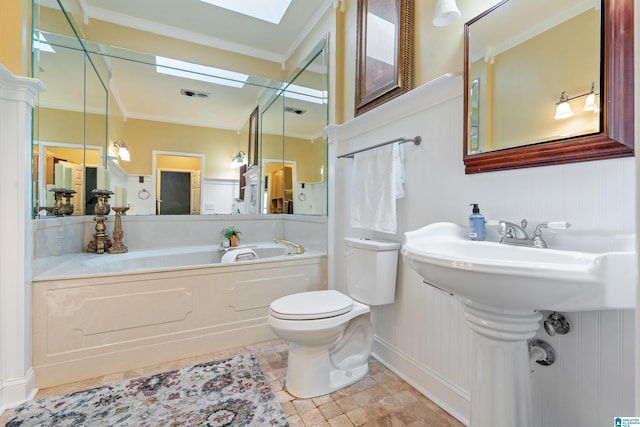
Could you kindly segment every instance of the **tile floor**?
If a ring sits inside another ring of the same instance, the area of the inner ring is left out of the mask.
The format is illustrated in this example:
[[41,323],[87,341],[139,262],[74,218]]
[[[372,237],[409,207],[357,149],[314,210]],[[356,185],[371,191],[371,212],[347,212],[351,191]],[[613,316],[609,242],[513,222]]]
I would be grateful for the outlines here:
[[[262,343],[145,368],[106,376],[80,382],[39,390],[38,398],[69,393],[125,380],[139,376],[144,376],[192,365],[202,361],[220,359],[244,352],[251,351],[256,354],[263,370],[272,385],[273,390],[289,420],[290,427],[307,427],[311,426],[326,427],[377,426],[404,427],[446,427],[463,425],[390,371],[375,359],[371,357],[369,375],[352,386],[327,395],[311,399],[301,399],[291,396],[283,386],[286,370],[288,344],[278,339]],[[0,416],[0,426],[4,426],[11,417],[11,409]]]

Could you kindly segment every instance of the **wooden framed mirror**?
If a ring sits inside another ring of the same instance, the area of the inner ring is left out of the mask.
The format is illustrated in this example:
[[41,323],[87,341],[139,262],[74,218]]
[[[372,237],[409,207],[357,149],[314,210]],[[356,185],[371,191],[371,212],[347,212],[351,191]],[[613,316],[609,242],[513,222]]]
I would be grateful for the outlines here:
[[[497,96],[487,102],[478,101],[478,81],[485,83],[471,70],[472,62],[480,56],[472,48],[475,29],[481,23],[500,16],[506,8],[528,0],[504,0],[465,24],[464,66],[464,130],[463,147],[465,170],[467,174],[629,156],[634,156],[634,84],[633,65],[634,61],[633,38],[633,0],[597,0],[596,5],[600,26],[598,35],[600,43],[599,57],[596,62],[597,80],[583,83],[599,89],[595,91],[599,96],[599,105],[593,130],[574,135],[559,135],[521,143],[513,147],[483,148],[483,143],[478,143],[478,134],[483,135],[484,129],[493,127],[491,110],[482,111],[483,106],[505,102]],[[559,102],[560,91],[549,87],[547,80],[543,80],[536,90],[543,91],[548,98],[545,113],[554,121],[553,112]],[[483,59],[497,68],[497,55],[488,48]],[[548,9],[536,2],[536,7],[547,11],[557,9],[559,0],[556,0]],[[480,97],[493,95],[486,85],[479,89]],[[535,114],[526,106],[515,113],[520,115]],[[585,93],[576,93],[575,98],[583,98],[590,92],[587,85]],[[512,97],[520,96],[512,91]],[[494,20],[492,27],[496,29]],[[545,65],[559,65],[555,63]]]

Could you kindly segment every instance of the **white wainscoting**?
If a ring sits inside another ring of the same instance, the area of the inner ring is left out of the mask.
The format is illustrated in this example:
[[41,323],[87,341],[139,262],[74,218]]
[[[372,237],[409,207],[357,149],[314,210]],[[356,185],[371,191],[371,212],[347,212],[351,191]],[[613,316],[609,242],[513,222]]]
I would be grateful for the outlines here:
[[[470,213],[469,203],[479,203],[486,219],[529,220],[531,224],[546,220],[567,220],[574,228],[608,232],[635,233],[636,168],[634,158],[627,158],[470,175],[465,175],[462,154],[463,100],[461,75],[447,75],[424,85],[342,125],[330,127],[330,257],[330,286],[344,291],[342,238],[347,235],[382,238],[401,242],[403,233],[434,222],[447,221],[465,224]],[[550,337],[539,331],[538,337],[552,343],[559,361],[551,367],[536,366],[533,373],[535,424],[542,427],[568,425],[596,426],[611,425],[613,417],[634,414],[635,392],[635,339],[634,310],[568,314],[575,328],[567,337]],[[468,421],[471,353],[470,338],[457,299],[426,286],[408,266],[399,260],[396,300],[394,304],[372,309],[376,337],[375,354],[408,381],[463,422]],[[351,228],[348,221],[351,159],[336,159],[338,155],[400,137],[417,136],[424,138],[420,147],[405,143],[405,198],[398,200],[398,231],[396,235],[369,233]]]

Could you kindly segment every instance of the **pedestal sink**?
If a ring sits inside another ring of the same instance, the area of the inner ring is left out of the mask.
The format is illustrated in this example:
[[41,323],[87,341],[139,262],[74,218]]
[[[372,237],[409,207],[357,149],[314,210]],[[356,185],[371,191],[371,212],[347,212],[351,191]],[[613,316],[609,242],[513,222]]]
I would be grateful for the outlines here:
[[535,335],[542,315],[536,310],[577,311],[635,308],[636,266],[635,235],[618,235],[590,234],[572,230],[548,233],[548,249],[501,244],[493,241],[471,241],[467,236],[467,227],[450,223],[435,223],[414,231],[405,233],[402,251],[404,261],[423,277],[425,283],[460,297],[463,303],[466,320],[473,333],[473,356],[470,423],[472,427],[533,426],[527,340]]

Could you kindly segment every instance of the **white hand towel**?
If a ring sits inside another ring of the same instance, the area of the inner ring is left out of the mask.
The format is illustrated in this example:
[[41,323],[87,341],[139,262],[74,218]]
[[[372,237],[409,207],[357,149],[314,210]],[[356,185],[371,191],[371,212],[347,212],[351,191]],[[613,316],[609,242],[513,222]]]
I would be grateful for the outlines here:
[[403,197],[404,168],[402,150],[399,143],[389,145],[355,154],[353,164],[351,192],[351,227],[361,228],[376,231],[395,234],[397,230],[396,215],[396,199]]

